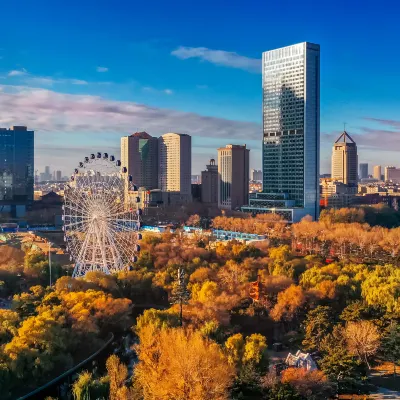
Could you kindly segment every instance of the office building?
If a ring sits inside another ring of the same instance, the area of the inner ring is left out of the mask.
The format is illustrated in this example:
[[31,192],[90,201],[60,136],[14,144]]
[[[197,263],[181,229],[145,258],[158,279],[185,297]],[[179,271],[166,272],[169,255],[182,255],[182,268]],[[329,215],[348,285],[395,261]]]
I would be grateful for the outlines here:
[[131,135],[121,138],[121,164],[127,168],[127,173],[132,176],[132,181],[138,188],[142,187],[150,190],[158,188],[158,139],[145,132],[137,132]]
[[62,180],[62,173],[59,169],[57,172],[56,170],[56,179],[58,182]]
[[389,182],[396,183],[396,184],[400,183],[400,169],[393,166],[386,166],[385,169],[384,176],[385,182]]
[[382,180],[382,173],[381,166],[379,165],[375,166],[374,165],[373,172],[373,178],[379,180],[379,181]]
[[358,182],[358,178],[357,169],[358,161],[357,146],[355,142],[345,130],[338,138],[333,145],[332,154],[331,176],[332,180],[341,182],[347,185],[356,186]]
[[218,167],[214,159],[211,159],[209,164],[206,166],[206,170],[201,172],[201,201],[207,204],[216,206],[218,202]]
[[359,166],[359,174],[360,180],[369,178],[368,177],[368,163],[360,163]]
[[320,140],[320,47],[316,44],[305,42],[299,44],[264,52],[262,59],[263,113],[263,193],[258,193],[251,196],[248,207],[242,207],[243,211],[253,213],[277,213],[290,222],[295,222],[308,215],[317,220],[319,213],[319,162]]
[[168,133],[163,135],[158,139],[159,149],[159,173],[158,186],[161,191],[168,193],[168,204],[183,204],[191,201],[191,136],[186,134]]
[[[0,128],[0,201],[3,211],[8,210],[17,216],[20,212],[24,213],[24,206],[32,202],[34,197],[34,131],[30,131],[24,126],[12,126],[10,129]],[[21,204],[23,207],[17,207]]]
[[229,145],[218,149],[218,207],[222,209],[230,209],[234,210],[248,204],[249,188],[249,149],[246,148],[246,145]]
[[250,179],[253,181],[262,181],[262,170],[251,169]]
[[320,206],[327,208],[339,208],[348,207],[352,205],[355,201],[355,197],[357,193],[358,187],[353,185],[348,185],[340,181],[334,181],[330,179],[321,179],[321,186]]

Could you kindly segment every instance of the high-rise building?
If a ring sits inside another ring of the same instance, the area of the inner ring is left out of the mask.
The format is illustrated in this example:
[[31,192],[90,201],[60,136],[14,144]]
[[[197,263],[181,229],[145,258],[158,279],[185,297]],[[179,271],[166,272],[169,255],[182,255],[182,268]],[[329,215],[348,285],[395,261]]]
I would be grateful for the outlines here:
[[379,180],[379,181],[382,180],[382,173],[381,166],[379,165],[375,166],[374,165],[373,172],[373,178]]
[[320,45],[305,42],[299,44],[264,52],[262,57],[263,115],[263,193],[258,193],[251,196],[249,202],[249,207],[244,207],[242,211],[254,213],[277,213],[290,222],[297,221],[306,215],[311,215],[313,219],[317,219],[319,214],[319,162],[320,140]]
[[185,203],[191,201],[191,136],[186,134],[168,133],[163,135],[158,139],[159,149],[159,174],[158,185],[162,192],[168,192],[168,203]]
[[249,149],[246,148],[246,145],[226,145],[226,147],[218,149],[218,207],[224,209],[236,209],[248,204],[249,190]]
[[333,145],[332,154],[331,176],[332,180],[344,183],[346,185],[356,186],[358,182],[358,178],[357,169],[358,161],[357,146],[355,142],[345,130],[338,138]]
[[57,181],[61,181],[62,179],[62,173],[59,169],[57,172],[56,170],[56,179]]
[[8,204],[12,205],[19,204],[27,204],[33,201],[34,189],[34,131],[27,130],[26,126],[12,126],[10,129],[0,128],[0,201],[3,205]]
[[262,170],[251,169],[250,178],[253,181],[262,181]]
[[363,179],[367,179],[368,177],[368,163],[360,163],[359,166],[359,174],[360,180]]
[[201,172],[201,202],[209,204],[217,205],[218,201],[218,167],[216,164],[214,159],[211,159],[209,164],[206,166],[206,170]]
[[50,168],[49,166],[45,166],[45,180],[49,180],[48,181],[52,180],[51,171],[50,173]]
[[384,178],[386,182],[400,183],[400,168],[397,168],[393,166],[387,166],[386,168],[385,166]]
[[127,168],[128,174],[132,176],[133,183],[138,187],[142,187],[150,190],[158,188],[158,139],[145,132],[137,132],[131,135],[121,138],[121,164]]

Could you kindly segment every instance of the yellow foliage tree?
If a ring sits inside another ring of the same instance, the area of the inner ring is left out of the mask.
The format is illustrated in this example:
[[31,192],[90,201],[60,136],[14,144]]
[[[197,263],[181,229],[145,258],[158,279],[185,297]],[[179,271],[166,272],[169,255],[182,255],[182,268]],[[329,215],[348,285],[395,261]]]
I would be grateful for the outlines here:
[[135,370],[135,380],[142,387],[144,400],[172,399],[177,400],[197,400],[204,399],[223,400],[228,399],[229,388],[232,384],[234,375],[234,369],[228,362],[227,358],[216,343],[203,337],[200,332],[187,331],[177,328],[157,330],[154,326],[150,325],[140,330],[139,339],[140,344],[137,348],[139,362]]

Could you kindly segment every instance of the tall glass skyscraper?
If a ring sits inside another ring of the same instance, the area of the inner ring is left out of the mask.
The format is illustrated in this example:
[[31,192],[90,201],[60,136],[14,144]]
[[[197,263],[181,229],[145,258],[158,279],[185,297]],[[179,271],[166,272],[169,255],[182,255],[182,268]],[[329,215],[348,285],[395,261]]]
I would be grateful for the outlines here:
[[265,213],[272,212],[280,214],[285,219],[291,222],[296,222],[306,215],[310,215],[317,220],[319,213],[319,163],[320,129],[320,47],[316,44],[305,42],[298,44],[265,52],[262,57],[263,115],[263,141],[262,145],[263,159],[263,193],[251,196],[248,207],[242,207],[243,211],[255,213]]
[[13,206],[18,205],[25,205],[33,201],[34,169],[34,132],[29,130],[24,126],[14,126],[9,129],[4,128],[0,128],[0,204]]

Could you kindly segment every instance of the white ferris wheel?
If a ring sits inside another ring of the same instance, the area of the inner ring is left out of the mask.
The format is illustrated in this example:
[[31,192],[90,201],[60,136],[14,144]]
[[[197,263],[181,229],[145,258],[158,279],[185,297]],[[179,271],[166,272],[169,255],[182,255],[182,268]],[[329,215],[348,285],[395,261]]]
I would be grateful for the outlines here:
[[85,158],[75,170],[70,182],[65,186],[63,212],[64,228],[64,238],[71,261],[75,262],[73,277],[83,277],[88,271],[99,271],[109,274],[128,269],[137,261],[137,255],[140,250],[139,240],[141,239],[140,228],[140,218],[142,211],[138,206],[137,188],[132,182],[132,177],[128,175],[126,167],[121,167],[121,162],[108,154],[97,153]]

